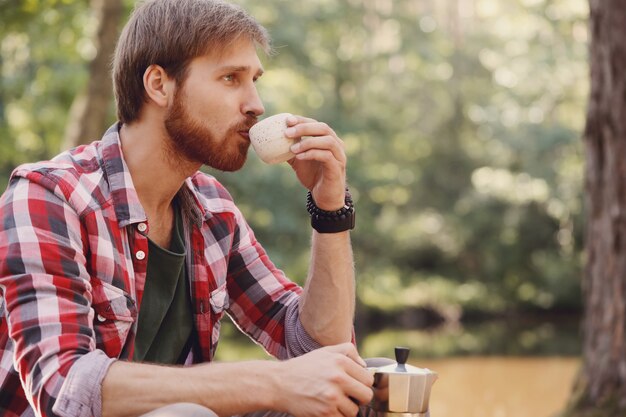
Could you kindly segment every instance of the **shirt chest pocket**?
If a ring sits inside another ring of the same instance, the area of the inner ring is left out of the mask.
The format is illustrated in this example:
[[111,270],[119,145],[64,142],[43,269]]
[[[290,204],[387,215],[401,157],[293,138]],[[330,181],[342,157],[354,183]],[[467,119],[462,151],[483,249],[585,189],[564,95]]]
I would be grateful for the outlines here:
[[96,338],[96,344],[97,348],[103,350],[109,357],[118,357],[124,346],[130,330],[137,318],[137,310],[135,302],[130,296],[122,290],[110,284],[100,282],[93,285],[93,301],[92,306],[94,313],[93,326]]
[[209,300],[213,314],[219,319],[223,316],[224,310],[228,309],[229,305],[229,298],[226,283],[224,283],[210,293],[210,300]]
[[208,319],[207,325],[210,330],[210,349],[209,358],[213,358],[216,350],[219,338],[221,324],[221,320],[225,312],[229,307],[229,296],[225,282],[215,290],[211,291],[209,301],[210,307],[210,311],[204,314],[204,319]]

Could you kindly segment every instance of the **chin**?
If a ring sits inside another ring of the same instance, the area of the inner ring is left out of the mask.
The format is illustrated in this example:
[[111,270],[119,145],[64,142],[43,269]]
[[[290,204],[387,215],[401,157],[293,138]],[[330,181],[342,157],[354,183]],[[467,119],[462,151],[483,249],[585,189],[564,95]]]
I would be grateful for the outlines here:
[[203,161],[204,165],[211,167],[211,168],[226,172],[234,172],[240,170],[244,165],[247,159],[247,154],[242,154],[234,157],[221,159],[222,160],[216,160],[213,158]]

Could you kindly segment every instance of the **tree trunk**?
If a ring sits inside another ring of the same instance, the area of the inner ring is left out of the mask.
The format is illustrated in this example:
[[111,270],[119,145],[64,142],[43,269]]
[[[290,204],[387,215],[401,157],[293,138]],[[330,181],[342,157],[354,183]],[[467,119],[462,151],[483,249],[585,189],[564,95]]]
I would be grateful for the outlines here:
[[63,149],[67,149],[82,143],[87,143],[100,138],[106,125],[107,112],[112,96],[112,85],[110,75],[110,66],[118,34],[118,30],[123,11],[122,0],[91,0],[91,6],[97,16],[98,26],[94,41],[97,53],[94,59],[89,64],[89,81],[85,89],[77,95],[71,107],[63,144]]
[[583,291],[585,306],[585,317],[583,323],[583,362],[567,415],[582,416],[622,417],[626,415],[626,342],[625,338],[626,310],[626,41],[626,10],[622,0],[590,0],[590,29],[591,37],[590,52],[591,88],[584,139],[586,155],[586,208],[587,212],[586,249],[587,261],[583,279]]

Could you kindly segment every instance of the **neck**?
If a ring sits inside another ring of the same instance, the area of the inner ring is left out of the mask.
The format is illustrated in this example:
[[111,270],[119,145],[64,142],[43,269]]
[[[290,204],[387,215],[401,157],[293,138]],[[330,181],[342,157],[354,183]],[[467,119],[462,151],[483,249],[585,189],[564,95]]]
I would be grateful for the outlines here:
[[157,121],[145,121],[140,120],[129,124],[123,124],[120,130],[120,137],[123,154],[140,201],[149,217],[160,217],[169,212],[174,197],[186,179],[200,168],[200,164],[182,160],[173,156],[168,146],[169,138],[162,123]]

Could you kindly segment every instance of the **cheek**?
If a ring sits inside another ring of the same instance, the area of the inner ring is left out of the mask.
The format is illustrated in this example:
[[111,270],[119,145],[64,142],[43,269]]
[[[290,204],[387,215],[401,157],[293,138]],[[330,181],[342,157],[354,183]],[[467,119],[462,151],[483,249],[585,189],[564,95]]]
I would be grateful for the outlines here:
[[225,114],[225,110],[228,106],[223,94],[220,92],[215,90],[213,91],[198,91],[194,93],[192,97],[189,98],[188,105],[190,112],[205,120],[218,120]]

